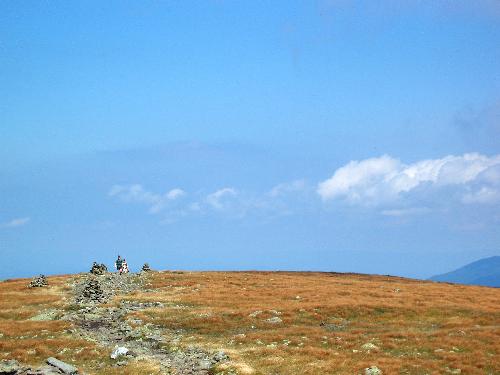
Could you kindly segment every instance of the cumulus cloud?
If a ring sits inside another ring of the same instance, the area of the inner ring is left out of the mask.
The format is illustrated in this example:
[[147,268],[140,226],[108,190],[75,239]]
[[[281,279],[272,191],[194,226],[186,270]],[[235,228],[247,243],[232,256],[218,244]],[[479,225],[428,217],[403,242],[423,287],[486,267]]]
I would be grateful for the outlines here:
[[16,218],[9,221],[1,224],[0,225],[1,228],[13,228],[23,226],[29,223],[30,219],[31,221],[30,217],[24,217],[20,218]]
[[[500,173],[496,170],[500,165],[500,155],[489,157],[474,152],[460,156],[449,155],[439,159],[428,159],[409,164],[403,163],[399,160],[386,155],[380,157],[350,162],[335,171],[332,177],[318,184],[317,192],[323,200],[345,200],[352,204],[373,205],[397,201],[403,195],[423,186],[436,187],[452,186],[459,187],[468,187],[476,190],[468,193],[467,199],[464,195],[465,200],[472,203],[476,194],[482,194],[484,201],[489,200],[494,196],[493,190],[497,192],[500,191]],[[484,184],[489,184],[488,191],[484,190]],[[476,201],[479,202],[482,198],[477,197]]]
[[162,194],[155,193],[148,191],[140,184],[135,184],[133,185],[116,185],[111,188],[108,194],[111,197],[115,197],[124,202],[131,203],[142,203],[148,205],[150,213],[157,213],[166,208],[169,202],[176,200],[182,197],[186,194],[182,189],[176,188]]

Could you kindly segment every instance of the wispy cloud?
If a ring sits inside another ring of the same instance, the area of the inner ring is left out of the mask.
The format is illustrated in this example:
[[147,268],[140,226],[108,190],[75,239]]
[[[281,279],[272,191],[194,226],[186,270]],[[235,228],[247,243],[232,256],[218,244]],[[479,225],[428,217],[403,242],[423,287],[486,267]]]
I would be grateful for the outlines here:
[[425,207],[414,207],[412,208],[393,209],[385,210],[381,211],[381,214],[385,216],[400,217],[407,216],[411,216],[425,214],[431,211],[429,208]]
[[492,204],[500,202],[500,189],[496,189],[491,187],[483,187],[478,190],[470,193],[465,194],[462,198],[462,202],[466,204]]
[[[274,217],[289,214],[294,211],[294,202],[298,196],[306,190],[311,194],[311,187],[306,184],[303,179],[278,184],[269,190],[260,193],[240,190],[233,187],[223,187],[208,193],[201,191],[188,194],[182,189],[177,188],[161,194],[146,190],[141,184],[125,185],[115,185],[108,191],[108,196],[124,203],[136,203],[146,205],[150,214],[161,214],[164,218],[161,223],[171,223],[183,218],[200,216],[212,214],[221,215],[236,218],[242,218],[251,215],[256,215]],[[190,199],[179,199],[187,195]]]
[[13,228],[23,226],[29,223],[31,219],[29,218],[31,217],[23,217],[21,218],[16,218],[9,221],[0,224],[0,228]]
[[275,186],[270,190],[269,195],[272,197],[276,197],[291,193],[299,192],[305,190],[306,188],[306,184],[305,180],[301,179],[297,180],[295,180],[290,182],[282,183]]
[[206,196],[206,202],[212,207],[218,210],[223,209],[228,201],[228,199],[237,195],[237,191],[233,188],[225,187],[214,192]]
[[462,196],[465,201],[472,203],[477,195],[482,195],[484,199],[477,197],[476,201],[493,201],[492,197],[500,191],[500,177],[498,171],[500,167],[500,155],[490,157],[475,153],[458,156],[449,155],[439,159],[428,159],[409,164],[404,164],[399,160],[386,155],[380,157],[351,162],[335,171],[332,177],[318,184],[317,192],[323,200],[343,200],[353,204],[372,206],[395,202],[422,187],[438,188],[443,187],[451,187],[470,190]]
[[186,194],[182,189],[178,188],[171,189],[165,193],[161,194],[154,193],[147,190],[140,184],[136,184],[132,185],[114,185],[107,194],[111,197],[115,197],[124,202],[131,203],[141,203],[149,206],[149,213],[158,213],[167,207],[169,203],[182,197]]

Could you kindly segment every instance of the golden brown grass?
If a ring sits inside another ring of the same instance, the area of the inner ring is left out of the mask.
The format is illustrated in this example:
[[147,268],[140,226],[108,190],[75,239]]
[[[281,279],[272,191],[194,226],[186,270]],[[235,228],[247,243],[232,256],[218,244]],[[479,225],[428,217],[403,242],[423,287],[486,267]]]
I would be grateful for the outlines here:
[[90,342],[73,337],[67,330],[71,327],[69,322],[53,320],[43,321],[33,321],[29,319],[49,309],[63,309],[67,301],[69,288],[67,286],[68,276],[59,276],[57,277],[49,277],[49,287],[28,289],[29,279],[8,280],[0,283],[0,359],[15,359],[23,363],[35,366],[41,365],[48,357],[52,356],[73,364],[80,368],[85,369],[98,360],[104,359],[107,353]]
[[[500,374],[500,289],[427,282],[394,277],[323,273],[259,272],[161,272],[149,274],[153,292],[139,292],[116,298],[115,305],[120,299],[163,302],[166,306],[132,313],[137,317],[170,329],[179,329],[184,333],[180,346],[194,344],[215,350],[224,349],[231,357],[231,361],[219,368],[234,368],[241,374],[360,374],[365,367],[376,365],[386,374],[444,374],[459,368],[462,374]],[[133,361],[125,367],[114,368],[109,357],[109,348],[98,347],[93,343],[77,339],[68,332],[69,323],[61,321],[31,321],[30,318],[48,309],[69,307],[68,276],[49,277],[50,288],[26,289],[27,279],[0,282],[0,358],[13,358],[37,366],[50,355],[75,364],[89,374],[155,374],[160,372],[158,364],[148,361]],[[371,342],[379,348],[368,351],[361,347]],[[277,316],[283,323],[271,324],[265,320]]]
[[[169,328],[182,329],[185,333],[184,344],[201,344],[214,349],[221,347],[231,354],[233,365],[242,372],[261,374],[358,374],[366,367],[376,365],[387,374],[440,374],[459,368],[466,374],[500,374],[500,362],[497,358],[500,347],[500,289],[444,284],[393,277],[324,273],[254,272],[220,272],[178,273],[164,272],[154,274],[153,285],[158,292],[145,294],[138,293],[132,298],[167,302],[165,309],[147,311],[137,314],[142,318]],[[379,349],[368,351],[362,349],[362,344],[373,343]],[[282,324],[272,324],[265,321],[274,316],[281,318]],[[256,311],[263,311],[254,317],[250,315]]]

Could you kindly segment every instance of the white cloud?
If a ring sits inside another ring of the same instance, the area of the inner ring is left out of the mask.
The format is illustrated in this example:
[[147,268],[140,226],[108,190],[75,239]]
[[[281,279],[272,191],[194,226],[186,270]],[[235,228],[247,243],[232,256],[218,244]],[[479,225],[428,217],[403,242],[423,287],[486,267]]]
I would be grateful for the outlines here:
[[116,185],[111,188],[108,195],[112,197],[116,197],[124,202],[131,203],[142,203],[148,205],[150,213],[157,213],[163,210],[167,206],[169,202],[180,198],[186,194],[182,189],[176,188],[169,191],[163,194],[158,194],[145,190],[142,185],[138,184],[124,186],[122,185]]
[[0,224],[0,227],[3,228],[13,228],[23,226],[27,224],[31,220],[30,217],[24,217],[22,218],[16,218],[4,223]]
[[273,187],[269,192],[270,197],[275,197],[283,195],[288,193],[292,193],[302,191],[306,188],[306,184],[305,180],[301,179],[299,180],[295,180],[290,182],[284,183],[279,184]]
[[415,207],[413,208],[393,209],[380,211],[382,212],[380,213],[385,216],[400,217],[407,216],[411,216],[425,214],[431,211],[429,208],[423,207]]
[[[387,155],[377,158],[373,158],[360,161],[353,161],[335,171],[332,177],[318,184],[317,192],[323,200],[329,200],[338,199],[345,200],[353,204],[376,205],[386,202],[393,202],[400,198],[403,193],[407,193],[421,186],[426,185],[434,187],[447,186],[463,186],[480,182],[478,176],[485,174],[491,169],[500,166],[500,155],[490,157],[475,153],[471,153],[460,156],[446,156],[440,159],[431,159],[419,161],[411,164],[405,164],[398,160]],[[492,171],[490,180],[500,180]]]
[[496,189],[491,187],[483,187],[478,190],[470,193],[465,194],[462,199],[462,202],[466,204],[472,204],[476,203],[483,204],[491,204],[500,202],[500,189]]
[[170,200],[174,200],[181,197],[185,195],[185,193],[182,189],[176,188],[171,190],[166,194],[166,197]]
[[224,207],[224,202],[225,198],[234,196],[238,195],[235,189],[226,187],[218,190],[211,194],[207,195],[206,200],[209,205],[214,208],[218,210],[223,209]]

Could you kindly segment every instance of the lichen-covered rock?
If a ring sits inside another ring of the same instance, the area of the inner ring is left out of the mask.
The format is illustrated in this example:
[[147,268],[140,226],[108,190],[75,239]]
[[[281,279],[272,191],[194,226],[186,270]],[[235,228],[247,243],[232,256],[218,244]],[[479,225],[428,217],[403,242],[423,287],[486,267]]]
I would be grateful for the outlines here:
[[362,345],[361,348],[362,350],[367,351],[377,350],[380,348],[374,344],[369,342]]
[[28,285],[29,288],[39,287],[43,287],[48,286],[48,281],[45,275],[40,275],[37,277],[33,278],[31,282]]
[[282,319],[278,317],[274,316],[276,317],[273,317],[266,319],[266,322],[272,324],[277,324],[282,323]]
[[124,356],[128,354],[129,350],[128,348],[122,346],[120,347],[117,346],[113,351],[110,356],[111,359],[116,359],[121,356]]
[[372,366],[368,368],[365,368],[365,375],[381,375],[384,373],[376,366]]
[[79,370],[75,367],[71,365],[52,357],[49,357],[46,361],[48,364],[56,368],[61,372],[64,374],[70,374],[68,375],[77,374]]
[[1,361],[0,362],[0,374],[6,374],[4,375],[11,374],[15,374],[24,369],[20,366],[20,364],[15,360],[3,360]]

